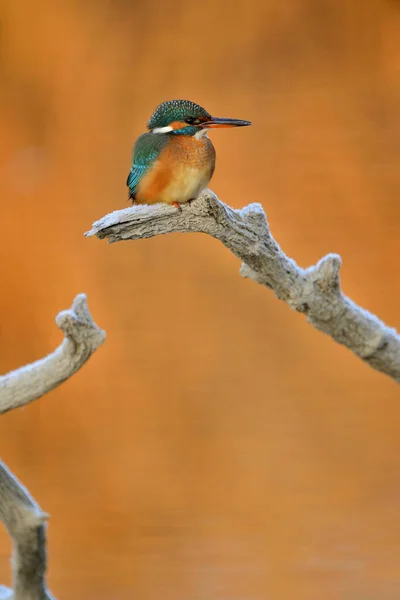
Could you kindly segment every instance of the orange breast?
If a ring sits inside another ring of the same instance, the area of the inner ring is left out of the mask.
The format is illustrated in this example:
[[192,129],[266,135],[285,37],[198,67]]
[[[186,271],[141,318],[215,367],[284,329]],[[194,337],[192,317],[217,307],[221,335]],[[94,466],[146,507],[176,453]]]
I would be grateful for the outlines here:
[[171,141],[163,150],[153,166],[141,181],[135,198],[136,202],[150,204],[160,202],[171,204],[175,202],[183,203],[198,196],[203,189],[208,185],[215,168],[215,150],[207,136],[197,139],[191,136],[171,136]]

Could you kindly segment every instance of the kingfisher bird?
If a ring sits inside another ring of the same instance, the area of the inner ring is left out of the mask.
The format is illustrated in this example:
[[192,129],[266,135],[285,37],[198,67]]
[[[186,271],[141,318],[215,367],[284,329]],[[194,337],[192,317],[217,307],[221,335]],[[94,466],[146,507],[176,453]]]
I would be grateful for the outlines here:
[[149,131],[141,135],[136,141],[133,149],[132,166],[127,179],[129,191],[128,197],[133,203],[144,204],[164,203],[171,204],[180,209],[180,205],[196,198],[207,186],[214,172],[216,155],[214,147],[207,135],[209,129],[228,127],[249,126],[251,122],[237,119],[213,117],[203,107],[188,100],[173,100],[164,102],[158,106],[150,118],[147,125]]

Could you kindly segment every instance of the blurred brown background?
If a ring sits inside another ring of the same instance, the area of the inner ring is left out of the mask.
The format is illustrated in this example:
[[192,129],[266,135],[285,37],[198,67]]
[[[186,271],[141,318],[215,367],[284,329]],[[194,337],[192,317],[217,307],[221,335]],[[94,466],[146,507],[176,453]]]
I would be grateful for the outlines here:
[[[400,399],[397,385],[312,328],[265,288],[239,278],[239,261],[217,242],[200,235],[171,235],[152,240],[112,245],[82,236],[94,220],[127,204],[125,183],[133,144],[156,105],[166,99],[187,97],[215,114],[253,120],[253,128],[212,133],[219,160],[211,189],[235,208],[256,200],[264,205],[273,233],[285,251],[304,267],[333,250],[343,257],[342,282],[345,293],[392,325],[399,326],[400,110],[400,3],[396,0],[280,0],[143,2],[118,0],[3,0],[0,7],[0,180],[2,203],[0,361],[2,373],[49,353],[62,340],[53,319],[80,292],[86,292],[93,317],[107,332],[107,342],[79,373],[43,400],[1,418],[1,455],[51,515],[49,585],[62,599],[213,600],[391,600],[400,598]],[[0,534],[0,582],[9,582],[9,540]]]

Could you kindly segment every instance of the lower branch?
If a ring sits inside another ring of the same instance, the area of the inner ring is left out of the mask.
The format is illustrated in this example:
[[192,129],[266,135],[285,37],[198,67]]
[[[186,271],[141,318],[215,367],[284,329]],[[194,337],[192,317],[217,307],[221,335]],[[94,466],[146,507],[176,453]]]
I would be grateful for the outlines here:
[[0,599],[9,597],[15,600],[50,600],[54,598],[47,589],[45,580],[46,560],[46,527],[45,522],[48,515],[42,512],[38,505],[29,493],[7,468],[4,464],[0,462],[0,518],[4,523],[13,541],[12,569],[13,573],[13,592],[7,588],[2,587],[3,597],[0,592]]
[[304,270],[282,251],[270,232],[265,213],[260,204],[252,204],[240,210],[234,210],[220,201],[210,190],[206,190],[200,197],[190,204],[183,205],[181,211],[169,205],[140,205],[113,212],[93,224],[93,228],[84,235],[88,237],[95,235],[101,239],[106,238],[111,242],[141,239],[174,232],[202,232],[218,239],[244,262],[240,274],[272,289],[278,298],[288,303],[291,308],[304,313],[311,324],[348,348],[372,367],[400,382],[400,337],[394,329],[388,327],[374,315],[359,307],[343,294],[340,288],[339,274],[341,259],[338,255],[328,254],[314,266]]
[[12,409],[23,406],[49,392],[71,376],[86,362],[94,351],[102,344],[105,338],[105,334],[94,322],[87,307],[85,294],[80,294],[75,299],[71,309],[60,312],[57,316],[56,323],[63,332],[65,337],[63,342],[55,351],[44,358],[0,377],[0,414]]
[[[0,413],[25,405],[51,390],[74,374],[103,342],[106,334],[96,326],[88,310],[85,295],[81,294],[76,297],[71,308],[58,314],[55,322],[65,335],[64,341],[53,353],[38,361],[14,371],[0,378]],[[0,517],[7,529],[13,541],[13,558],[12,562],[13,586],[12,590],[0,585],[0,600],[53,600],[51,593],[47,590],[45,578],[46,564],[46,515],[24,487],[0,460]]]

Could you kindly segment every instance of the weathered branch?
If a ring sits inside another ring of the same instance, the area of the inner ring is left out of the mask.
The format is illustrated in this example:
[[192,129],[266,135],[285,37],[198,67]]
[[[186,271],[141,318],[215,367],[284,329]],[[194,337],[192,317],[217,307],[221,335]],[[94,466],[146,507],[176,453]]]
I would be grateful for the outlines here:
[[91,355],[103,342],[105,338],[105,333],[96,326],[87,307],[85,294],[80,294],[75,299],[71,309],[60,312],[56,318],[56,324],[63,332],[65,337],[62,343],[55,351],[44,358],[9,373],[0,377],[0,414],[12,409],[23,406],[49,392],[71,376],[88,360]]
[[291,308],[305,314],[311,324],[348,348],[372,367],[400,382],[400,337],[395,330],[388,327],[374,315],[356,305],[341,293],[339,275],[341,259],[337,254],[328,254],[315,265],[305,269],[300,268],[295,262],[284,254],[271,234],[263,208],[260,204],[252,204],[240,210],[235,210],[222,203],[210,190],[206,190],[200,197],[189,205],[184,205],[181,211],[171,206],[158,204],[150,206],[140,205],[113,212],[93,224],[93,228],[84,235],[106,238],[111,242],[140,239],[175,232],[200,232],[208,234],[218,239],[244,262],[240,274],[272,289],[278,298],[288,303]]
[[[0,413],[28,404],[51,390],[74,374],[103,342],[106,334],[96,326],[88,310],[85,295],[81,294],[76,297],[71,308],[58,314],[55,322],[65,335],[64,341],[54,352],[43,359],[12,372],[0,378]],[[46,587],[45,575],[46,567],[46,515],[24,487],[0,460],[0,518],[5,525],[13,541],[13,558],[12,562],[13,584],[12,590],[0,585],[0,600],[53,600],[53,597]]]
[[[40,510],[39,506],[24,487],[13,475],[4,464],[0,462],[0,518],[4,523],[13,541],[13,552],[12,567],[13,575],[12,590],[3,587],[4,594],[9,593],[12,600],[52,600],[53,597],[46,587],[45,573],[46,567],[46,528],[45,521],[49,516]],[[7,595],[1,596],[7,599]]]

